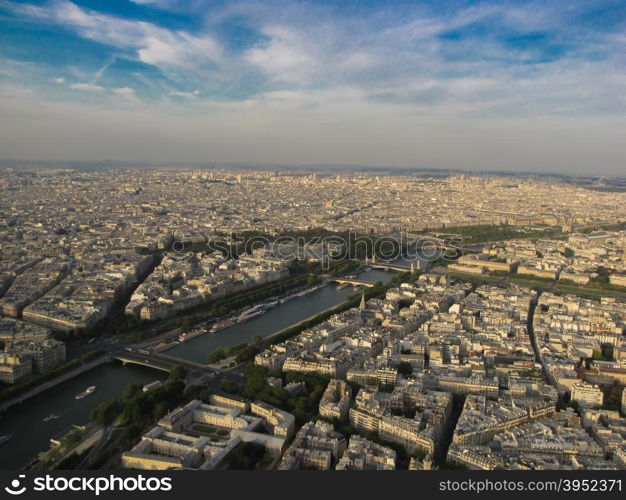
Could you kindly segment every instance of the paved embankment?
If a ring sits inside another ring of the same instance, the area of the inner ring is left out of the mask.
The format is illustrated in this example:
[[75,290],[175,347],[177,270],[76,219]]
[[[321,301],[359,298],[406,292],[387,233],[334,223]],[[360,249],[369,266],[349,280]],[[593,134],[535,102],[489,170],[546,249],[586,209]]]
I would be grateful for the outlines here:
[[21,403],[39,394],[64,382],[84,373],[105,363],[111,360],[108,355],[104,355],[75,369],[51,380],[35,387],[20,395],[10,400],[4,402],[0,404],[0,412],[5,412],[8,408]]

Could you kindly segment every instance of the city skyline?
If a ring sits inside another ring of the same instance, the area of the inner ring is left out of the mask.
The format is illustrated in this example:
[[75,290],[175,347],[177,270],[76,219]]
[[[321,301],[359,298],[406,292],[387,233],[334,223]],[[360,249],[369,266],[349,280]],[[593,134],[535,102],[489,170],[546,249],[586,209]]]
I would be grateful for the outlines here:
[[622,87],[626,77],[623,2],[384,2],[273,2],[261,5],[248,2],[165,2],[145,0],[106,2],[56,0],[19,2],[2,0],[0,4],[0,112],[7,117],[0,129],[0,156],[5,160],[252,163],[299,165],[322,164],[575,174],[620,175],[626,154],[620,132],[626,124]]

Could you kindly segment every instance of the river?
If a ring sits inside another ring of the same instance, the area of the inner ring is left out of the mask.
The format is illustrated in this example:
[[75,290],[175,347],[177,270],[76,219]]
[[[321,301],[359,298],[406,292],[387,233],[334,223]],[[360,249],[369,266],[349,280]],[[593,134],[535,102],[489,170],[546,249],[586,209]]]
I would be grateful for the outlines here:
[[[38,453],[49,448],[49,441],[73,424],[84,424],[88,422],[90,410],[101,402],[122,396],[124,389],[132,383],[145,384],[158,379],[166,379],[166,373],[135,365],[123,365],[119,362],[110,362],[95,368],[79,376],[69,380],[22,403],[12,407],[0,416],[0,435],[14,434],[12,439],[0,447],[0,470],[18,469],[30,462]],[[98,387],[94,393],[77,401],[75,395],[91,385]],[[43,419],[53,413],[60,417],[43,422]]]
[[[259,335],[265,338],[276,332],[295,324],[309,317],[339,304],[356,292],[352,286],[340,289],[334,284],[329,284],[304,296],[277,306],[262,316],[241,324],[237,324],[213,334],[206,334],[193,338],[165,352],[170,355],[198,362],[206,362],[208,353],[217,347],[233,346],[246,342],[252,341],[255,336]],[[395,273],[379,270],[372,270],[371,272],[358,274],[357,279],[374,283],[380,281],[386,284]]]
[[[40,452],[48,449],[50,440],[73,424],[84,424],[88,422],[90,410],[101,402],[121,396],[125,388],[132,383],[146,384],[157,379],[165,379],[166,373],[143,367],[112,362],[96,368],[40,394],[8,410],[0,416],[0,435],[14,434],[12,439],[0,447],[0,470],[17,469],[25,465]],[[250,341],[257,335],[265,337],[329,308],[338,305],[356,291],[352,286],[340,289],[334,284],[328,284],[322,288],[286,303],[277,306],[264,315],[242,324],[236,324],[215,334],[206,334],[189,340],[166,352],[170,355],[206,363],[207,354],[216,347],[231,346]],[[357,274],[357,280],[388,283],[396,272],[374,270]],[[76,400],[74,395],[92,385],[98,386],[95,393],[81,400]],[[57,413],[60,417],[44,422],[44,417]]]

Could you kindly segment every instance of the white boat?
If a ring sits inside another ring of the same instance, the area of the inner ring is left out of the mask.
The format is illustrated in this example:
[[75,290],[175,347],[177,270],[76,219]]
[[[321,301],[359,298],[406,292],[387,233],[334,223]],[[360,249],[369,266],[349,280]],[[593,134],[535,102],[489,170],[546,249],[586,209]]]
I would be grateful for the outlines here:
[[275,307],[280,303],[278,302],[280,301],[276,300],[264,304],[266,310],[269,310]]
[[225,320],[214,324],[211,328],[210,331],[211,333],[215,333],[229,327],[233,325],[235,323],[231,320]]
[[76,393],[75,399],[82,399],[92,394],[96,390],[96,386],[90,386],[85,390],[77,394]]
[[198,328],[188,332],[184,333],[179,336],[178,339],[180,342],[184,342],[193,338],[200,335],[207,333],[207,329],[203,328]]
[[4,444],[5,443],[10,440],[13,436],[13,434],[8,434],[10,435],[4,435],[0,436],[0,445]]
[[259,310],[250,312],[244,313],[242,313],[237,319],[237,323],[243,323],[249,320],[253,319],[262,315],[265,314],[265,310]]
[[178,341],[172,341],[174,342],[165,343],[161,343],[154,347],[153,350],[155,352],[162,352],[177,346],[180,342]]
[[160,387],[162,383],[158,380],[155,381],[150,383],[143,386],[142,391],[144,392],[148,392],[153,389]]
[[48,421],[60,418],[60,415],[53,413],[48,416],[44,418],[43,419],[44,422],[48,422]]

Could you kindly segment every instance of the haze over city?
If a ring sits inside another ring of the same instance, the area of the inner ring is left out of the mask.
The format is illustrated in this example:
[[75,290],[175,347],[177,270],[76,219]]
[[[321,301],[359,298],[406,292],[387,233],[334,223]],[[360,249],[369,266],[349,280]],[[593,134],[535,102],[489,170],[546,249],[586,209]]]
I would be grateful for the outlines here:
[[622,175],[626,150],[624,141],[626,65],[625,5],[619,1],[496,2],[492,1],[410,2],[311,1],[287,2],[124,0],[106,2],[57,0],[41,1],[0,0],[0,159],[8,160],[224,162],[278,164],[335,164],[613,175]]

